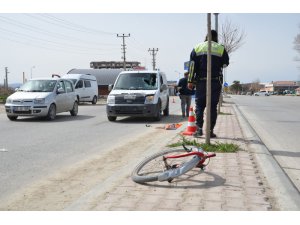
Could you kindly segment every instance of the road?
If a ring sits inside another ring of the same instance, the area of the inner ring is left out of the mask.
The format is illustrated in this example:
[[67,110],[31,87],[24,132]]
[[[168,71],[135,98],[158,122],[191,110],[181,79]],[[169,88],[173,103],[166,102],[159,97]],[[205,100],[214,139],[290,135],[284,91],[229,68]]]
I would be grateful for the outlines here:
[[[16,121],[12,121],[8,120],[4,112],[0,113],[0,123],[1,124],[0,135],[0,201],[4,202],[26,187],[47,177],[52,176],[60,171],[67,171],[78,165],[111,151],[124,150],[124,145],[140,141],[147,141],[147,134],[154,135],[156,131],[154,127],[158,128],[163,126],[167,123],[171,123],[180,121],[179,111],[180,107],[178,98],[176,104],[171,102],[170,97],[170,116],[162,118],[161,122],[154,122],[150,119],[136,118],[118,118],[117,122],[108,122],[106,115],[106,109],[104,104],[91,105],[87,104],[79,106],[79,112],[77,117],[71,117],[69,113],[58,114],[54,121],[48,121],[38,118],[31,118],[21,117]],[[119,154],[122,152],[117,152],[114,154]]]
[[300,136],[300,97],[290,96],[231,96],[233,100],[266,146],[270,152],[300,192]]

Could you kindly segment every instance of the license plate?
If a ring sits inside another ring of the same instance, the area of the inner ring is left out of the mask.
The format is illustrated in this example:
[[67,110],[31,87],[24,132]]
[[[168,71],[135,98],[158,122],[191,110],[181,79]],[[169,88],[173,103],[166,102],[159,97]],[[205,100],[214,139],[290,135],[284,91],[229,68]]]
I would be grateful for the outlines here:
[[134,100],[136,97],[136,95],[124,95],[124,99],[129,100]]
[[30,109],[30,107],[26,106],[18,106],[14,107],[14,110],[17,111],[29,111]]

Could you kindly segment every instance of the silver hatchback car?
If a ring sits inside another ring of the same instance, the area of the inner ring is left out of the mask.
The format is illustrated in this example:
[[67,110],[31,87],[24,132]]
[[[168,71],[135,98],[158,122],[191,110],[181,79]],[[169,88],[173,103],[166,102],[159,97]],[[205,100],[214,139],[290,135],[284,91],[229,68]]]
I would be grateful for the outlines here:
[[5,108],[7,116],[10,120],[16,120],[20,116],[32,116],[45,117],[49,120],[54,120],[57,113],[65,112],[69,111],[72,116],[76,116],[78,113],[78,104],[76,95],[75,91],[73,84],[70,80],[58,78],[42,78],[38,79],[34,79],[30,80],[22,85],[17,91],[8,97],[6,101]]

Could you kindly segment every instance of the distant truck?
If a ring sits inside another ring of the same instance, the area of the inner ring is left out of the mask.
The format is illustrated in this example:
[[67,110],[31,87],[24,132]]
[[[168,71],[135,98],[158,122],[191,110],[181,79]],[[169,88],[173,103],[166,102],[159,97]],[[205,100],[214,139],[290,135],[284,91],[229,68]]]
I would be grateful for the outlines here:
[[98,99],[98,87],[96,77],[92,75],[80,74],[67,74],[62,76],[62,78],[68,79],[72,81],[75,87],[75,91],[77,95],[78,102],[91,102],[92,104],[96,104]]

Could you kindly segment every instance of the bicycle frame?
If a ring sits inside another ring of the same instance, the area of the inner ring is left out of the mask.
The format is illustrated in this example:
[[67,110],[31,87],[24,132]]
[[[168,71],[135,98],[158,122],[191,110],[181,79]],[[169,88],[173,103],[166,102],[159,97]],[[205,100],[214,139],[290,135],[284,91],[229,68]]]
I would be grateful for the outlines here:
[[176,155],[170,156],[164,156],[163,159],[164,163],[165,161],[166,166],[168,166],[166,161],[169,157],[169,159],[174,158],[180,158],[194,155],[194,157],[189,161],[183,164],[179,166],[181,167],[169,169],[164,172],[158,176],[158,180],[161,181],[169,181],[185,173],[195,167],[199,165],[202,166],[206,159],[212,157],[216,156],[216,154],[215,153],[211,153],[205,154],[202,152],[196,151],[192,151],[194,152],[189,152],[185,154]]

